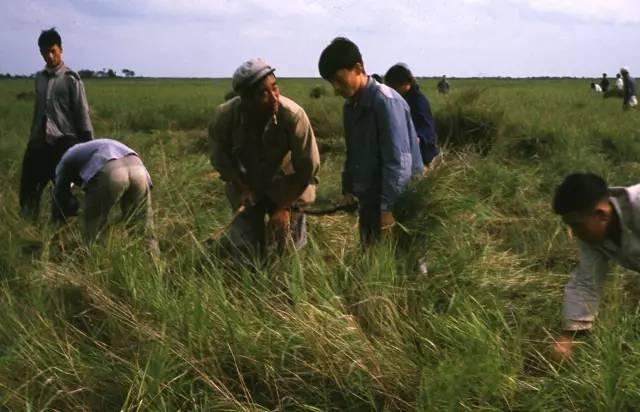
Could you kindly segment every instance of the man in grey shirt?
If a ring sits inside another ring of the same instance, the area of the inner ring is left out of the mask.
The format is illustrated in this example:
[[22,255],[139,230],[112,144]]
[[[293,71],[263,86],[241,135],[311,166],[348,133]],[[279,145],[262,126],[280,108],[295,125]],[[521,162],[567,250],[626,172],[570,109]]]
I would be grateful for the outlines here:
[[83,84],[78,74],[67,67],[62,60],[62,40],[54,28],[41,32],[38,41],[40,52],[46,63],[45,69],[37,73],[35,83],[36,99],[29,141],[23,159],[20,189],[20,206],[22,215],[37,219],[41,195],[48,182],[54,179],[56,165],[66,150],[78,142],[92,140],[93,130],[89,114],[89,109]]
[[574,336],[591,329],[597,313],[600,299],[610,261],[616,262],[627,269],[640,272],[640,185],[625,187],[608,187],[604,179],[589,173],[578,173],[567,176],[556,192],[553,204],[554,210],[571,229],[578,240],[579,252],[579,263],[565,289],[563,308],[564,332],[554,345],[553,357],[558,360],[571,357]]

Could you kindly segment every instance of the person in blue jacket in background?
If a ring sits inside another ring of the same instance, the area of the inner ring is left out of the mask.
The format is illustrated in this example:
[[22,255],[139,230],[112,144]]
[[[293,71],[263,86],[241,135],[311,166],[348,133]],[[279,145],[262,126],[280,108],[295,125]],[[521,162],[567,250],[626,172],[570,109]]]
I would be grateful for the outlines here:
[[421,155],[425,166],[429,167],[435,157],[440,153],[437,144],[437,136],[431,108],[430,104],[427,98],[421,91],[410,69],[404,63],[398,63],[391,67],[384,76],[385,83],[402,95],[409,105],[411,113],[411,117],[418,136]]

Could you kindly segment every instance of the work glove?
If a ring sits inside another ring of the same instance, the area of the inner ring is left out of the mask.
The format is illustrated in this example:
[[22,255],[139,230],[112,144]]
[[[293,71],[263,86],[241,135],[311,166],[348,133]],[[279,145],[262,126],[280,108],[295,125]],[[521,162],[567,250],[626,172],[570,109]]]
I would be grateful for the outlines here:
[[382,210],[380,217],[380,225],[381,235],[384,237],[388,237],[391,235],[393,226],[396,224],[395,219],[391,211],[386,210]]

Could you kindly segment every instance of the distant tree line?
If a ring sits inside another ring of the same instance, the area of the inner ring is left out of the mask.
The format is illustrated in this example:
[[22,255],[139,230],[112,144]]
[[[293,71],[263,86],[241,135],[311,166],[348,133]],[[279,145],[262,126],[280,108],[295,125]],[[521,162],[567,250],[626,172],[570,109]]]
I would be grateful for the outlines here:
[[115,78],[120,77],[131,78],[136,77],[135,71],[126,68],[121,70],[122,75],[118,77],[118,73],[114,70],[110,68],[102,68],[101,70],[97,71],[86,69],[79,70],[78,73],[81,77],[85,79],[90,78]]
[[[117,72],[110,68],[103,68],[99,70],[82,69],[78,71],[79,76],[84,79],[93,78],[116,78],[121,77],[128,78],[132,78],[136,77],[135,71],[126,68],[121,70],[121,75],[119,76]],[[0,73],[0,78],[11,79],[11,78],[18,79],[33,78],[35,77],[35,73],[28,75],[15,74],[5,73],[6,74]]]

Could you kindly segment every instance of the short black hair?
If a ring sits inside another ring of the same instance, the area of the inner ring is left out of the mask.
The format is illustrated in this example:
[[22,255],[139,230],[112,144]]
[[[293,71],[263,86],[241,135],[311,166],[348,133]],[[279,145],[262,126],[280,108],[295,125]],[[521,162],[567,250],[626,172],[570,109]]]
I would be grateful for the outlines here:
[[409,68],[405,65],[401,63],[398,63],[389,68],[385,75],[385,84],[392,86],[396,86],[407,83],[411,84],[412,86],[416,84],[415,78]]
[[54,27],[47,30],[42,30],[40,35],[38,39],[38,45],[40,49],[45,48],[49,48],[55,45],[62,46],[62,41],[60,35]]
[[322,77],[326,80],[331,80],[337,71],[343,69],[351,69],[355,67],[358,62],[364,66],[361,54],[357,45],[350,40],[344,37],[337,37],[322,51],[318,65],[319,71]]
[[599,176],[591,173],[576,173],[566,176],[564,180],[557,188],[553,201],[553,209],[556,214],[563,215],[573,212],[582,212],[590,210],[599,202],[608,197],[608,186],[605,180]]

